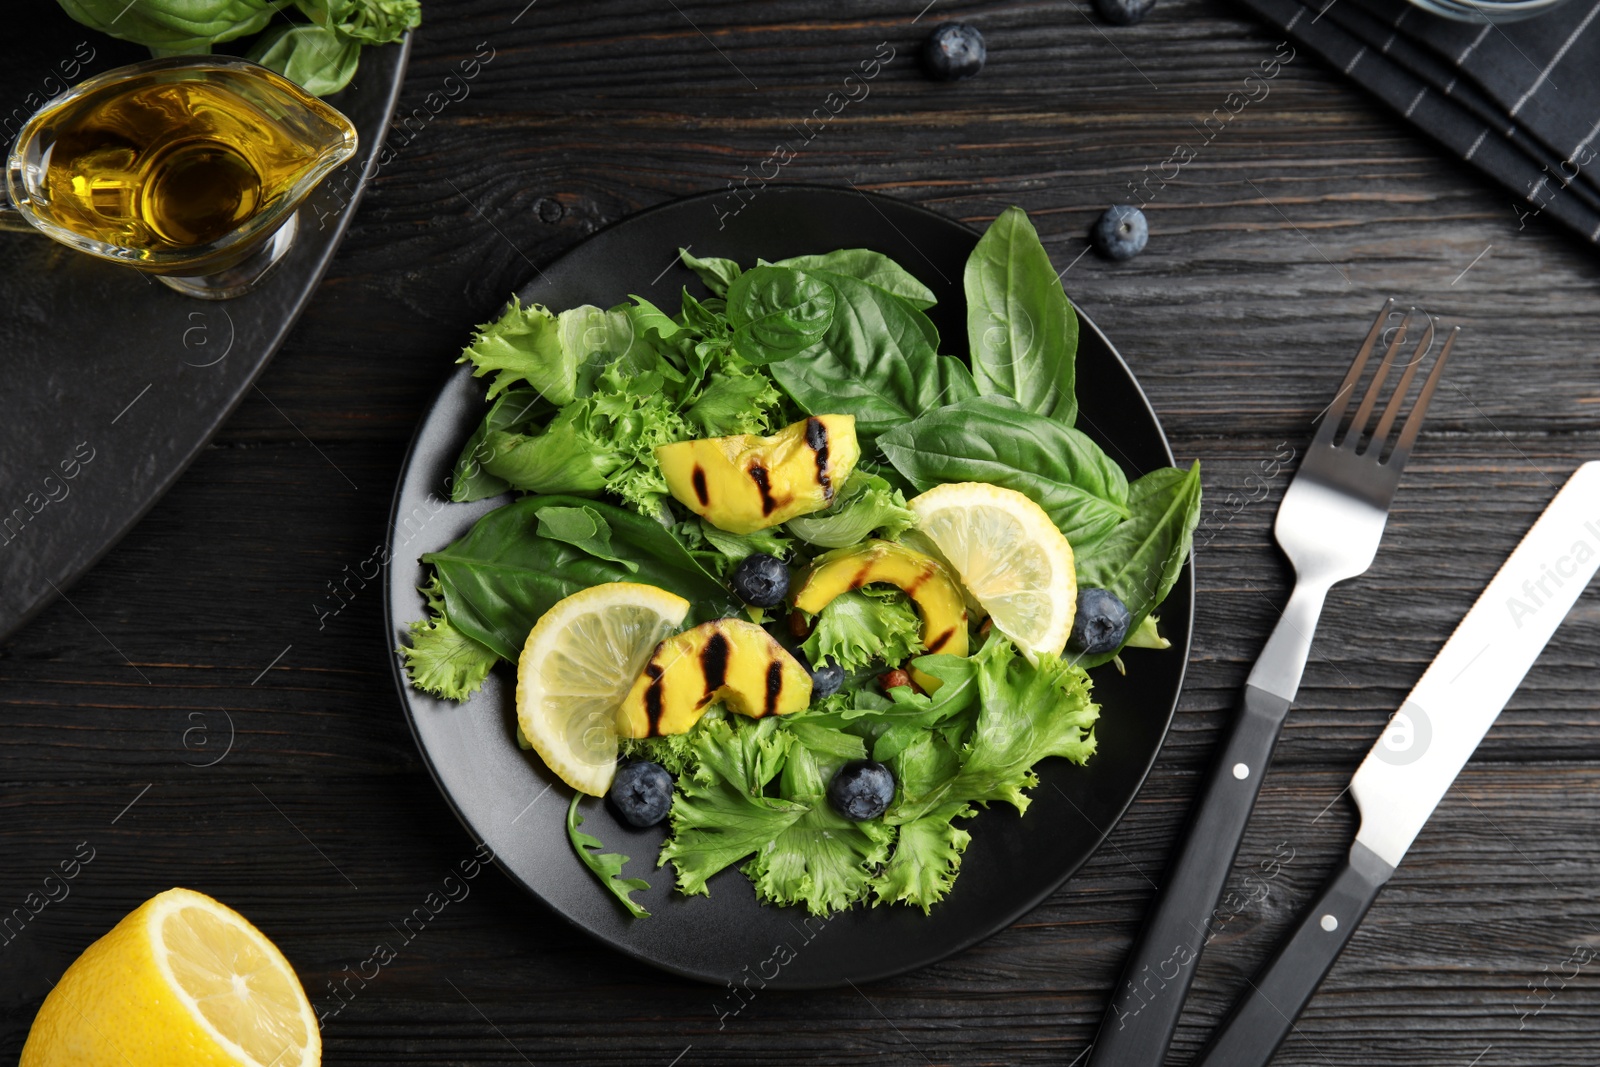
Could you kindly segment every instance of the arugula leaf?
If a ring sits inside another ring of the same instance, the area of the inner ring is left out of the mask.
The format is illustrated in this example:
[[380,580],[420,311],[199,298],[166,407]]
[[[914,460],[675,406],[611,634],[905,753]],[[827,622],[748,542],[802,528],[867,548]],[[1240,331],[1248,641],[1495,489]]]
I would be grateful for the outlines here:
[[719,297],[726,297],[729,288],[742,272],[740,266],[731,259],[712,257],[703,258],[692,255],[687,248],[679,248],[679,255],[681,262],[697,274],[710,292]]
[[[441,551],[422,556],[436,569],[450,625],[506,659],[515,662],[527,635],[540,616],[563,597],[591,586],[612,581],[638,581],[671,591],[692,601],[691,624],[739,611],[725,587],[696,561],[666,527],[624,508],[603,501],[555,495],[525,497],[488,513],[463,537]],[[539,536],[535,527],[539,510],[550,507],[587,508],[596,511],[609,525],[612,559],[601,559],[569,543]],[[635,570],[616,560],[632,561]]]
[[951,824],[955,818],[971,818],[977,811],[965,802],[957,801],[937,808],[899,825],[894,851],[889,860],[870,882],[875,904],[903,902],[920,908],[926,913],[948,894],[959,871],[962,855],[970,841],[970,833]]
[[806,414],[853,414],[863,453],[868,452],[878,435],[941,405],[977,395],[977,387],[967,366],[952,357],[938,355],[917,323],[915,310],[887,291],[852,278],[833,275],[828,284],[838,294],[831,323],[816,346],[766,369]]
[[1076,418],[1075,367],[1079,325],[1076,316],[1031,222],[1021,208],[1013,206],[1004,210],[983,235],[968,260],[963,278],[968,307],[968,334],[973,373],[981,393],[1014,397],[1024,409],[1051,417],[1071,426]]
[[1100,542],[1131,516],[1127,479],[1120,468],[1092,439],[1054,419],[1021,409],[1013,399],[983,395],[929,412],[881,436],[878,444],[893,466],[920,491],[948,482],[978,481],[1018,490],[1041,505],[1078,553]]
[[805,803],[765,796],[766,788],[779,773],[793,743],[792,735],[778,730],[778,720],[772,716],[735,730],[725,720],[706,718],[694,732],[697,759],[688,776],[680,778],[670,817],[672,833],[661,849],[657,866],[674,863],[678,889],[687,895],[708,894],[707,880],[723,869],[764,848],[809,811]]
[[[1137,636],[1150,612],[1162,603],[1179,576],[1192,545],[1201,510],[1200,464],[1196,461],[1187,472],[1177,468],[1161,468],[1142,477],[1129,487],[1130,519],[1077,560],[1079,587],[1096,587],[1111,590],[1123,601],[1130,613],[1129,633]],[[1115,652],[1078,661],[1089,668],[1109,660]]]
[[628,911],[635,918],[647,918],[651,913],[631,898],[632,892],[649,889],[649,883],[641,878],[622,879],[618,876],[630,857],[624,855],[598,852],[604,847],[599,839],[578,829],[584,820],[577,812],[582,793],[574,793],[568,809],[566,824],[569,839],[579,858]]
[[484,418],[464,445],[453,469],[450,499],[455,502],[469,502],[494,496],[509,490],[510,486],[506,481],[487,472],[482,465],[489,453],[485,440],[491,431],[509,431],[549,415],[554,408],[535,390],[530,388],[508,389],[494,400]]
[[447,618],[438,577],[434,576],[420,590],[427,601],[429,616],[409,623],[410,646],[402,645],[396,650],[403,658],[407,673],[416,688],[445,699],[463,701],[479,688],[500,657],[491,649],[456,629]]
[[916,524],[915,515],[906,506],[904,495],[879,476],[867,473],[859,468],[854,469],[830,509],[790,520],[784,526],[790,533],[811,544],[826,548],[839,548],[858,543],[872,536],[895,539]]
[[776,267],[788,267],[809,271],[822,271],[857,279],[893,294],[921,311],[936,304],[936,298],[929,288],[887,255],[867,249],[842,249],[823,254],[792,257],[769,264]]
[[923,648],[920,620],[904,596],[896,590],[897,596],[890,598],[873,597],[858,591],[846,591],[825,605],[816,617],[812,634],[800,645],[810,664],[822,665],[832,656],[846,672],[857,671],[879,660],[895,667]]
[[549,506],[537,510],[535,514],[538,524],[537,532],[539,536],[572,544],[597,558],[617,562],[632,572],[638,572],[637,562],[614,555],[610,541],[611,532],[609,523],[593,507],[585,506],[580,508]]
[[[802,814],[753,855],[742,869],[754,886],[758,899],[784,905],[804,905],[812,915],[827,915],[865,898],[874,870],[886,861],[895,830],[880,821],[853,822],[835,812],[824,794],[832,774],[844,760],[836,751],[820,751],[805,744],[792,745],[783,769],[783,795],[806,806]],[[862,751],[859,740],[833,731],[820,731],[856,743],[845,750]]]
[[736,534],[724,531],[702,518],[698,520],[699,533],[727,562],[736,563],[755,553],[763,553],[781,558],[789,555],[793,546],[791,541],[777,528],[769,528],[746,534]]
[[419,0],[296,0],[297,6],[310,18],[364,44],[384,44],[399,40],[405,32],[419,26],[421,17]]
[[835,313],[835,290],[828,282],[793,269],[774,267],[758,267],[740,275],[728,289],[727,316],[734,328],[732,343],[735,351],[751,365],[764,365],[786,359],[814,345],[827,331]]

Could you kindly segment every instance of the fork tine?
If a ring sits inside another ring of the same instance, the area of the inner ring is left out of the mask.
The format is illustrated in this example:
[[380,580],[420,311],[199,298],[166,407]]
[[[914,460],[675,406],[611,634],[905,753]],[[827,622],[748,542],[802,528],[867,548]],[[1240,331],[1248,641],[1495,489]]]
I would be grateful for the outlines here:
[[1435,327],[1431,316],[1427,316],[1428,323],[1423,336],[1412,350],[1412,354],[1373,434],[1369,453],[1376,457],[1381,456],[1381,452],[1421,364],[1430,351],[1435,334]]
[[1353,417],[1349,428],[1341,442],[1341,447],[1349,446],[1353,450],[1359,447],[1368,422],[1385,383],[1396,361],[1396,357],[1408,334],[1415,307],[1408,310],[1372,379],[1357,411]]
[[1427,378],[1415,404],[1409,414],[1388,465],[1398,468],[1404,464],[1419,433],[1427,410],[1436,389],[1452,347],[1460,331],[1460,327],[1453,327]]
[[1358,382],[1385,323],[1394,306],[1394,298],[1388,298],[1382,307],[1361,347],[1353,360],[1342,383],[1333,400],[1323,412],[1322,423],[1313,441],[1314,446],[1330,445],[1335,432],[1348,406],[1354,387]]

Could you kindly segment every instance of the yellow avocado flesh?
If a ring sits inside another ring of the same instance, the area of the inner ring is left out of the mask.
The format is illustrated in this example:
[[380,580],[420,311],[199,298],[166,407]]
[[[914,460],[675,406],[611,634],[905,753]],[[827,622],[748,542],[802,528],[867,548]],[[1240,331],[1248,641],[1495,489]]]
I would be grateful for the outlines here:
[[[928,652],[965,656],[969,651],[966,605],[959,586],[939,560],[891,541],[871,540],[862,545],[834,550],[816,559],[806,573],[794,598],[795,608],[814,615],[840,594],[873,583],[887,583],[901,588],[918,609],[922,622],[922,641]],[[926,690],[939,682],[914,671],[914,679]]]
[[739,534],[751,533],[830,506],[836,489],[848,478],[860,456],[853,415],[818,415],[793,424],[773,436],[741,435],[684,441],[658,447],[654,453],[673,497],[720,529]]
[[812,691],[811,674],[759,625],[741,619],[726,618],[702,624],[659,643],[619,709],[619,735],[634,738],[684,733],[693,727],[712,703],[720,699],[728,710],[753,718],[802,710],[809,705]]

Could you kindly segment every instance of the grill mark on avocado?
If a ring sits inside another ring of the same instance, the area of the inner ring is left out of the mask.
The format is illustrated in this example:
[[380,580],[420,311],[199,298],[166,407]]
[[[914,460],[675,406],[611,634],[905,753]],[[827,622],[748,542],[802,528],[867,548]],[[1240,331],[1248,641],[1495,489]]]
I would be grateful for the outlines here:
[[834,491],[828,470],[829,448],[829,437],[826,425],[817,417],[808,417],[804,439],[807,446],[814,452],[818,483],[823,492],[824,500],[832,502]]
[[923,570],[911,581],[904,586],[903,590],[909,598],[915,599],[917,592],[931,575],[931,571]]
[[[663,711],[663,693],[661,679],[664,673],[663,668],[656,663],[652,662],[646,665],[644,673],[652,679],[644,694],[644,704],[648,725],[648,736],[658,736],[660,732],[659,727]],[[657,651],[661,648],[658,644]]]
[[691,480],[693,489],[702,507],[709,507],[709,496],[706,476],[702,467],[696,464],[692,472]]
[[857,590],[870,582],[869,576],[875,566],[876,560],[869,560],[860,567],[846,587],[850,590]]
[[717,690],[721,689],[726,682],[727,669],[730,651],[729,643],[725,635],[719,632],[712,635],[700,652],[700,663],[705,685],[704,694],[697,705],[702,707],[711,701]]
[[928,645],[928,649],[929,653],[937,653],[945,646],[954,635],[955,632],[954,627],[947,629],[932,640]]
[[778,503],[772,496],[768,471],[765,467],[758,465],[753,465],[748,468],[748,474],[757,486],[761,496],[763,515],[768,516],[778,507]]
[[763,714],[769,716],[774,714],[778,700],[783,688],[782,666],[778,661],[774,660],[769,663],[766,674],[766,688],[764,710]]

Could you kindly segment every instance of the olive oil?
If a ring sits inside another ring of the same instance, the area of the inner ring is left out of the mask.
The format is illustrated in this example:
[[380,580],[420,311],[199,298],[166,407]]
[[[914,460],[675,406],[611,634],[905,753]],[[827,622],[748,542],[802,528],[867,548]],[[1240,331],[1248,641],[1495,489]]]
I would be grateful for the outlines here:
[[209,245],[229,235],[289,194],[314,153],[294,131],[229,85],[226,78],[139,85],[124,92],[97,93],[65,107],[41,133],[49,142],[36,213],[79,236],[139,254],[177,251]]

